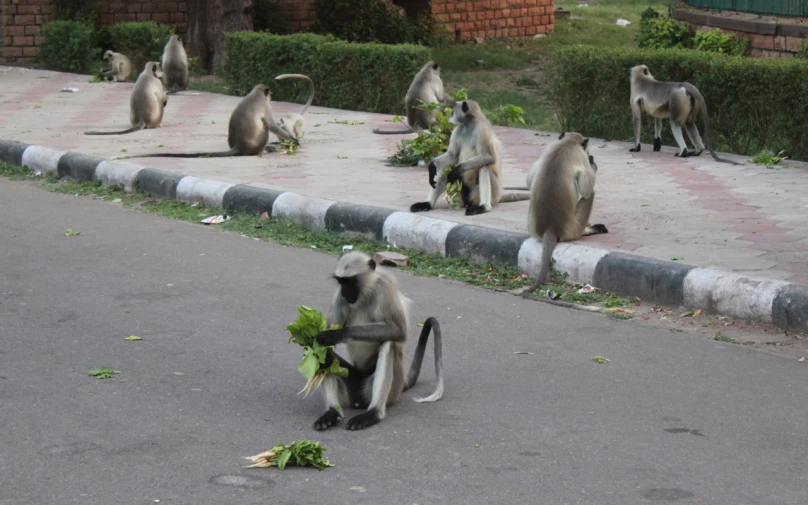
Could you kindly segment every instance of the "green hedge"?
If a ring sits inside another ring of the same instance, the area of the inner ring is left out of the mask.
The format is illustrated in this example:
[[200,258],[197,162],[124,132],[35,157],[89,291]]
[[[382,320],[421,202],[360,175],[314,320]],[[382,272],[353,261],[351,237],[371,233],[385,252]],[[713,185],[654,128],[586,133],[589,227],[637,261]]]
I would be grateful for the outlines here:
[[147,61],[160,61],[164,47],[170,37],[174,32],[174,28],[151,21],[146,22],[124,22],[107,26],[102,29],[100,35],[100,43],[106,46],[104,50],[109,49],[126,55],[131,61],[133,68],[133,73],[135,77],[141,72]]
[[[782,59],[734,57],[688,50],[652,50],[606,49],[584,46],[561,48],[551,56],[546,75],[549,86],[549,93],[564,131],[574,130],[593,137],[621,140],[633,140],[633,128],[629,102],[630,92],[629,71],[634,65],[645,64],[658,81],[688,81],[697,87],[705,98],[711,118],[714,148],[742,154],[753,154],[763,149],[784,150],[791,158],[808,159],[808,66],[807,62]],[[642,141],[650,143],[653,137],[653,122],[644,115]],[[663,144],[676,145],[666,121],[663,131]],[[698,125],[703,136],[703,124],[699,119]]]
[[308,95],[308,84],[301,80],[274,81],[274,77],[283,73],[302,73],[313,79],[316,89],[315,104],[328,107],[384,113],[404,113],[403,98],[413,77],[430,57],[429,49],[421,46],[346,43],[329,36],[321,36],[312,34],[278,35],[250,32],[238,32],[226,34],[225,46],[228,58],[224,69],[224,76],[229,86],[240,95],[248,92],[256,83],[270,84],[273,100],[296,102],[304,102]]
[[95,67],[101,52],[96,46],[95,33],[94,27],[90,23],[79,21],[55,21],[43,25],[42,30],[43,39],[36,61],[46,69],[65,72],[84,73],[91,73],[95,71]]

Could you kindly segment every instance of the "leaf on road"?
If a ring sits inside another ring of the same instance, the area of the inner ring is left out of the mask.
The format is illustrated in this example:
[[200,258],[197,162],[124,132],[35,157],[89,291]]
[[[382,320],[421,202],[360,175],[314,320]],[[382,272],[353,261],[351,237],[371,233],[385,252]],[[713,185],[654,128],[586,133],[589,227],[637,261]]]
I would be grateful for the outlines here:
[[597,363],[604,364],[610,361],[610,360],[600,356],[595,356],[591,358],[591,359]]
[[134,335],[130,335],[129,337],[124,338],[124,340],[131,341],[136,341],[141,340],[143,339],[139,337]]

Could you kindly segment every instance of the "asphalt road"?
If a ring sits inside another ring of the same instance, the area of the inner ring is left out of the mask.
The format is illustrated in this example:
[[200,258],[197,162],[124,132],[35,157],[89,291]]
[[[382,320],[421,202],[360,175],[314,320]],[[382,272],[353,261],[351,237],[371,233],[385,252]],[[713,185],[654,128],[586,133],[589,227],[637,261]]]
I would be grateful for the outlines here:
[[[454,283],[399,274],[404,291],[414,300],[413,319],[435,314],[443,324],[446,397],[436,404],[416,404],[410,400],[435,388],[430,351],[418,386],[393,407],[381,424],[357,433],[338,428],[320,434],[310,424],[322,413],[319,401],[296,396],[305,381],[298,373],[299,347],[287,343],[286,325],[295,319],[299,303],[325,310],[335,284],[328,278],[337,259],[313,251],[280,247],[203,227],[121,209],[113,204],[45,192],[29,185],[0,179],[0,505],[231,504],[577,504],[618,505],[656,503],[803,505],[808,502],[808,466],[805,449],[808,367],[794,360],[683,334],[659,331]],[[323,442],[335,467],[324,471],[297,468],[244,470],[242,458],[302,437]],[[88,377],[87,372],[103,365],[123,372],[108,381]],[[591,361],[596,354],[612,360],[606,365]],[[65,237],[67,227],[82,235]],[[123,340],[137,334],[143,341]]]

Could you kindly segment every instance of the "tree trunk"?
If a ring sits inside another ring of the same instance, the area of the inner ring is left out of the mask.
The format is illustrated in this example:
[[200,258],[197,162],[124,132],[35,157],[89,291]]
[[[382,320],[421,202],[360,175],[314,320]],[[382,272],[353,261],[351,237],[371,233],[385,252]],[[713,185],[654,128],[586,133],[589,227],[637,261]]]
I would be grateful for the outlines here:
[[241,31],[251,31],[253,28],[251,12],[253,0],[188,0],[189,14],[189,19],[186,44],[190,56],[199,56],[199,65],[214,72],[220,71],[224,63],[224,36],[226,32]]

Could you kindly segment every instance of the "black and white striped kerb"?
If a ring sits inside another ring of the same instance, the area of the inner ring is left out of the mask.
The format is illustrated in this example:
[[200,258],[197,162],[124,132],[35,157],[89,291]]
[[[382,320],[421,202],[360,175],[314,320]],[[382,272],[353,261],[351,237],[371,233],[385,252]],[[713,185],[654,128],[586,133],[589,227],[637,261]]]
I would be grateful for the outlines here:
[[[167,172],[126,162],[109,161],[79,153],[61,151],[9,141],[0,140],[0,161],[17,166],[26,166],[36,172],[123,185],[127,191],[139,189],[160,197],[200,203],[230,212],[266,213],[275,218],[292,221],[307,227],[332,232],[364,234],[400,247],[440,254],[447,257],[465,257],[479,263],[510,264],[531,275],[537,272],[541,257],[541,243],[524,234],[452,222],[397,210],[312,198],[259,185],[238,185]],[[785,328],[808,329],[808,287],[780,281],[742,276],[731,272],[700,268],[689,265],[561,242],[552,254],[557,269],[566,273],[572,282],[587,283],[618,294],[687,307],[744,319],[757,319]]]

